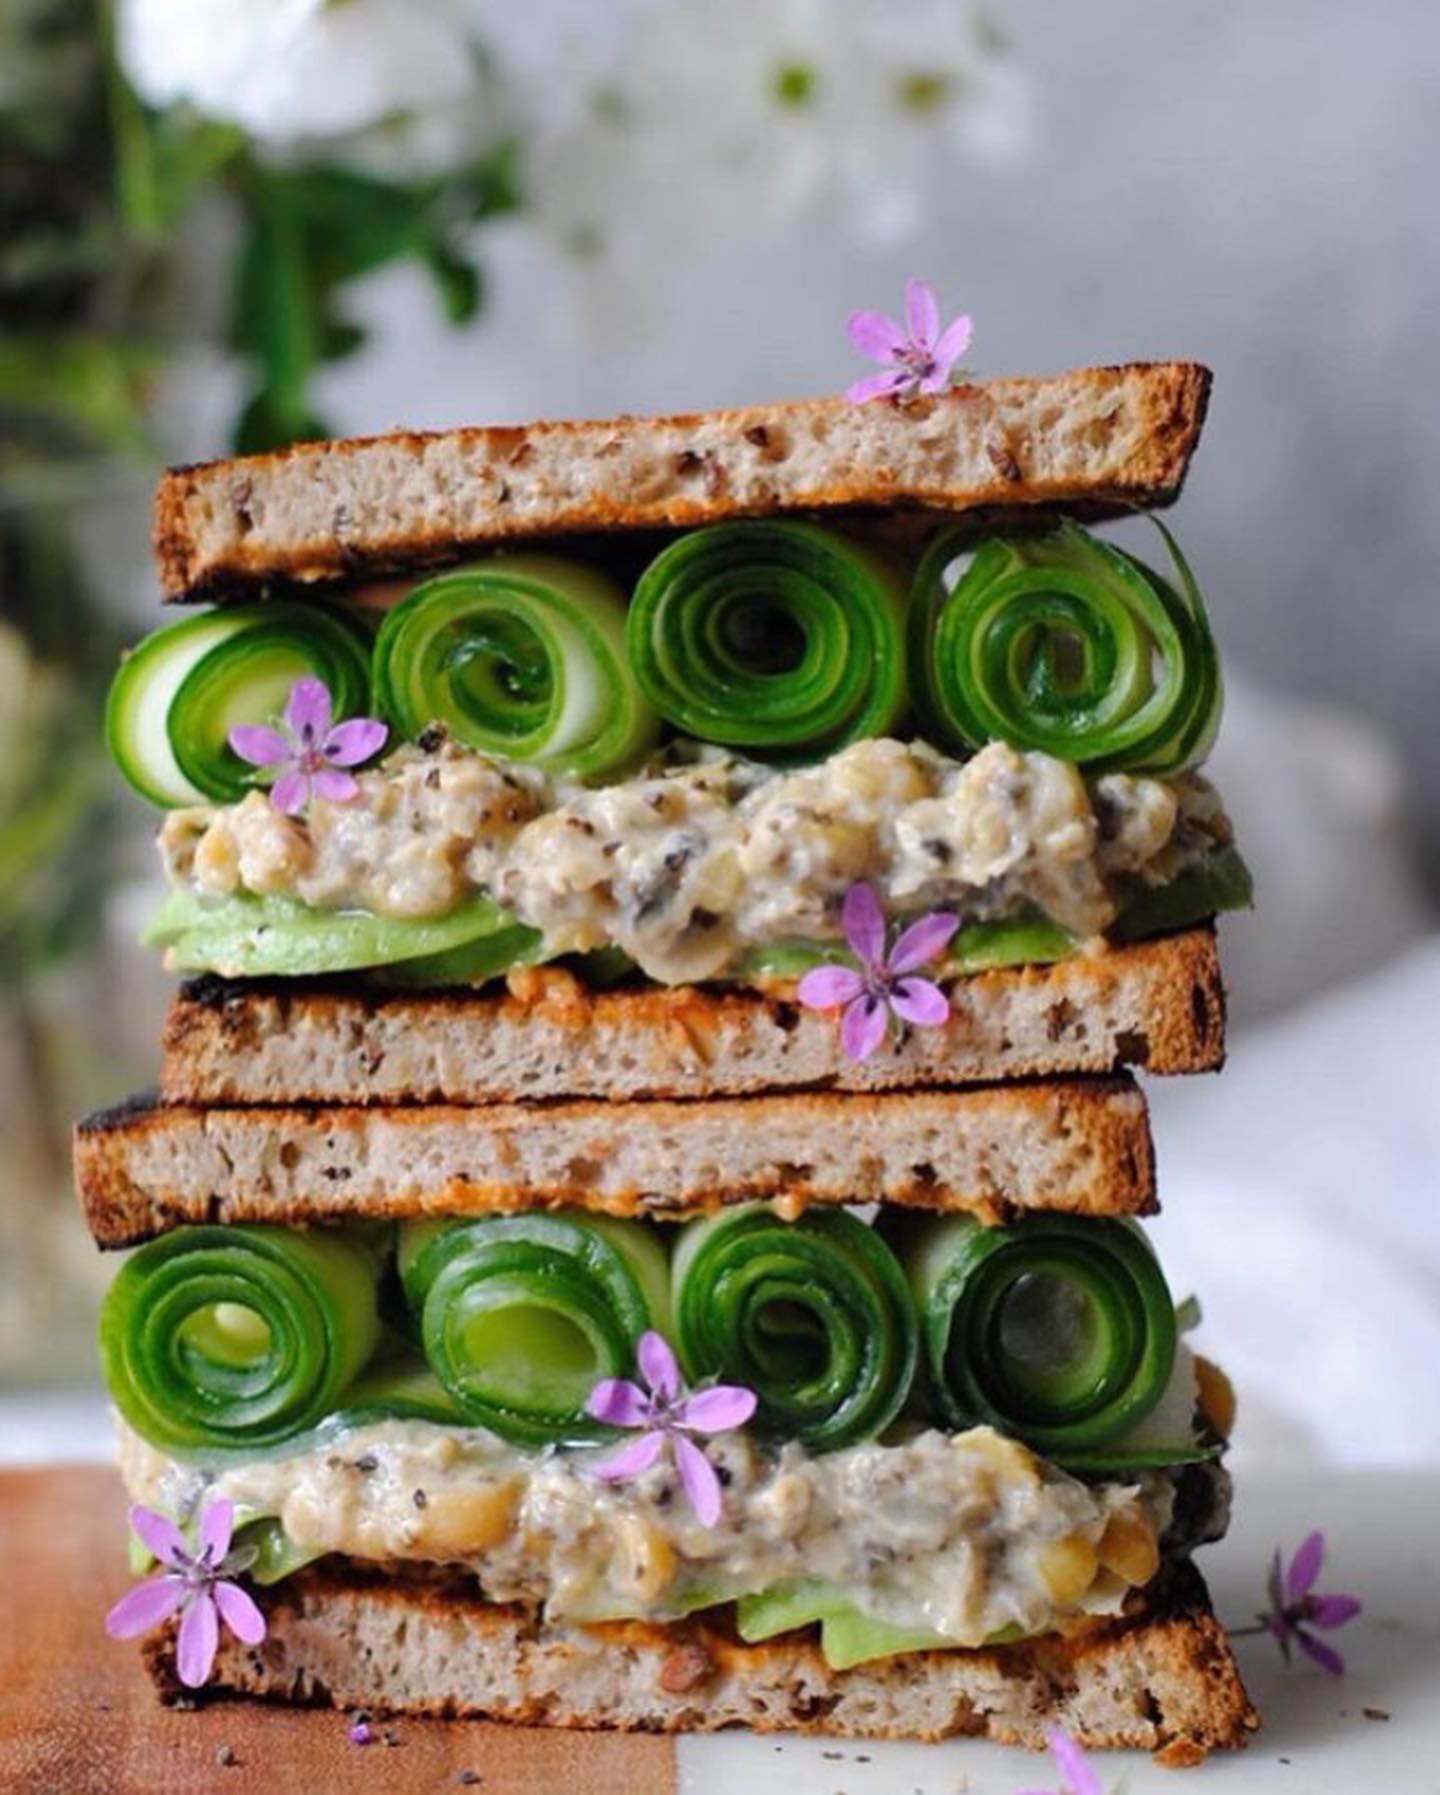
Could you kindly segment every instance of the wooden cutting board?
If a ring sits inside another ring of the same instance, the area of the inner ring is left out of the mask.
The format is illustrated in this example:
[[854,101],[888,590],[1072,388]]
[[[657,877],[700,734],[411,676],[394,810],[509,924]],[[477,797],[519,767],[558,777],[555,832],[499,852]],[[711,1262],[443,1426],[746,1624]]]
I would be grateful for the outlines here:
[[371,1795],[477,1788],[487,1795],[675,1795],[675,1753],[668,1739],[546,1731],[474,1723],[398,1720],[386,1728],[394,1744],[352,1745],[344,1717],[331,1711],[298,1711],[227,1700],[192,1712],[161,1708],[132,1645],[112,1642],[103,1633],[103,1614],[133,1580],[125,1563],[123,1496],[115,1474],[95,1467],[0,1473],[0,1792],[7,1795],[317,1795],[352,1789]]

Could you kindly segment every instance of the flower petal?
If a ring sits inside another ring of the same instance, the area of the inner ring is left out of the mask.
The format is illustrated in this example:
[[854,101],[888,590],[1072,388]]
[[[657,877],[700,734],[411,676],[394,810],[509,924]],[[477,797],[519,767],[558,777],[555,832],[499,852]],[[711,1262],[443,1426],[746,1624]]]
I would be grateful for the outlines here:
[[883,911],[876,893],[868,883],[860,882],[850,886],[843,901],[841,917],[843,933],[852,951],[866,968],[875,969],[881,966],[884,958],[886,927]]
[[694,1393],[678,1405],[673,1414],[676,1424],[703,1434],[715,1434],[744,1426],[754,1414],[758,1400],[755,1392],[740,1386],[719,1385]]
[[908,385],[909,377],[904,371],[899,370],[864,377],[845,390],[844,397],[849,403],[861,403],[898,394]]
[[887,1010],[883,1001],[871,996],[862,996],[850,1005],[844,1013],[841,1030],[842,1051],[853,1061],[861,1062],[878,1048],[885,1036],[888,1024]]
[[718,1521],[722,1511],[722,1494],[718,1475],[701,1448],[682,1435],[675,1435],[673,1441],[681,1482],[692,1511],[703,1526],[712,1528]]
[[331,729],[332,701],[327,687],[319,678],[307,675],[297,680],[292,686],[282,719],[296,736],[309,744],[321,738]]
[[657,1430],[642,1435],[606,1459],[590,1463],[589,1470],[592,1475],[604,1481],[623,1481],[640,1475],[652,1467],[661,1457],[667,1435]]
[[913,1026],[924,1027],[942,1027],[950,1017],[950,1004],[943,991],[930,980],[917,977],[908,977],[898,981],[893,988],[890,998],[890,1008],[899,1019]]
[[1065,1785],[1072,1795],[1104,1795],[1098,1774],[1088,1761],[1081,1746],[1057,1728],[1049,1730],[1048,1741]]
[[884,363],[891,361],[897,352],[905,349],[906,341],[904,330],[896,321],[885,314],[874,311],[856,311],[847,320],[847,331],[852,342],[859,351],[873,361]]
[[932,351],[932,360],[948,384],[953,368],[969,347],[973,333],[973,324],[970,315],[961,315],[954,319],[937,340]]
[[279,777],[271,788],[271,802],[274,808],[287,815],[296,816],[301,815],[309,802],[310,792],[310,780],[307,775],[298,771],[290,771]]
[[932,287],[922,280],[911,278],[905,284],[905,312],[907,331],[912,344],[922,347],[932,352],[939,332],[939,316],[937,300]]
[[1325,1553],[1325,1536],[1316,1529],[1306,1536],[1291,1560],[1286,1585],[1288,1600],[1293,1604],[1302,1600],[1314,1586],[1322,1567]]
[[208,1591],[196,1592],[183,1612],[177,1639],[176,1668],[180,1682],[190,1688],[198,1688],[207,1681],[213,1667],[219,1636],[218,1616],[215,1603]]
[[593,1388],[586,1402],[586,1412],[591,1418],[607,1425],[624,1428],[638,1428],[647,1425],[651,1418],[651,1403],[645,1392],[629,1380],[611,1378],[600,1381]]
[[233,752],[248,763],[260,767],[276,766],[288,762],[293,756],[293,746],[275,730],[261,725],[239,725],[228,731],[227,742]]
[[356,766],[369,759],[383,747],[389,735],[389,728],[381,721],[365,718],[356,718],[341,723],[329,731],[322,745],[321,751],[323,758],[333,766],[346,767]]
[[338,770],[322,769],[315,772],[311,779],[312,795],[336,804],[346,803],[355,797],[359,789],[357,781],[350,773]]
[[804,975],[797,986],[796,997],[802,1006],[818,1010],[836,1008],[852,1001],[864,991],[865,982],[862,976],[852,968],[837,966],[823,966],[812,969]]
[[186,1582],[180,1575],[168,1574],[147,1581],[133,1588],[110,1609],[105,1618],[105,1632],[113,1639],[128,1639],[138,1637],[161,1625],[180,1605],[186,1593]]
[[637,1364],[647,1386],[657,1400],[669,1404],[678,1396],[681,1384],[679,1367],[673,1349],[660,1333],[651,1330],[641,1335],[636,1354]]
[[234,1524],[234,1506],[229,1500],[221,1499],[208,1505],[203,1512],[198,1531],[198,1541],[201,1553],[210,1566],[217,1566],[229,1551]]
[[147,1507],[136,1505],[129,1510],[129,1525],[156,1560],[175,1569],[185,1569],[192,1559],[183,1536],[171,1521]]
[[1307,1607],[1305,1622],[1326,1629],[1332,1629],[1346,1624],[1363,1612],[1363,1604],[1358,1598],[1347,1594],[1313,1596]]
[[263,1613],[248,1593],[237,1584],[221,1580],[214,1585],[214,1600],[220,1616],[233,1634],[245,1644],[256,1645],[265,1640],[267,1628]]
[[1327,1644],[1311,1636],[1302,1629],[1296,1629],[1295,1635],[1301,1650],[1330,1675],[1339,1677],[1345,1673],[1345,1663],[1340,1654]]
[[959,926],[959,917],[948,912],[934,912],[920,919],[905,929],[895,943],[887,962],[892,975],[911,973],[936,958],[949,943]]

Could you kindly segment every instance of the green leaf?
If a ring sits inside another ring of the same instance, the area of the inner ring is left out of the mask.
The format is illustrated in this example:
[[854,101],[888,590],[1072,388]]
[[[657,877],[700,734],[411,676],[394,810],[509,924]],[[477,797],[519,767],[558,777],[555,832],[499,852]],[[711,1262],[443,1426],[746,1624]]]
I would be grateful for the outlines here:
[[102,446],[145,453],[153,449],[143,414],[146,388],[159,360],[158,353],[146,345],[108,338],[97,333],[50,334],[0,331],[0,407],[28,414]]
[[477,313],[482,295],[482,276],[477,266],[444,243],[436,242],[427,248],[426,259],[448,321],[455,326],[466,322]]

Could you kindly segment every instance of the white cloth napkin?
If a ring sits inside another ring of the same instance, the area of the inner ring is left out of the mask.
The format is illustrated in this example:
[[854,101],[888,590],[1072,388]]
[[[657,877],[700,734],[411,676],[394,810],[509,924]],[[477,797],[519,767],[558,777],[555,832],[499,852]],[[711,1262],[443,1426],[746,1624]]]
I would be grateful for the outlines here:
[[1163,1213],[1152,1231],[1177,1294],[1200,1294],[1206,1319],[1196,1344],[1224,1364],[1241,1393],[1237,1462],[1440,1463],[1440,934],[1413,945],[1381,970],[1239,1037],[1219,1078],[1149,1082]]

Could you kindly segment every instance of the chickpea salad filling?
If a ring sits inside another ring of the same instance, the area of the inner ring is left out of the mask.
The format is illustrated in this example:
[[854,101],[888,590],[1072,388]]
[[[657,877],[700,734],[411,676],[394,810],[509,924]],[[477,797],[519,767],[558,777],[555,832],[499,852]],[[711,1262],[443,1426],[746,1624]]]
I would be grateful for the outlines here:
[[[967,1646],[1077,1627],[1120,1610],[1129,1594],[1154,1579],[1163,1558],[1190,1546],[1172,1537],[1177,1471],[1147,1471],[1128,1481],[1081,1482],[985,1425],[951,1436],[930,1429],[893,1444],[867,1443],[817,1457],[794,1442],[770,1447],[739,1431],[718,1436],[708,1449],[726,1496],[720,1520],[706,1527],[687,1505],[673,1464],[660,1462],[622,1486],[600,1480],[591,1469],[600,1451],[518,1450],[483,1430],[394,1419],[354,1428],[308,1451],[206,1470],[169,1458],[120,1422],[120,1467],[130,1498],[186,1524],[203,1505],[221,1498],[234,1504],[239,1541],[260,1547],[252,1577],[263,1585],[330,1554],[387,1565],[459,1567],[474,1575],[487,1600],[533,1606],[555,1621],[666,1620],[735,1601],[739,1628],[750,1639],[820,1621],[827,1656],[835,1664],[929,1646]],[[1218,1525],[1212,1507],[1201,1532]]]
[[1046,960],[1187,925],[1249,902],[1251,885],[1219,796],[1198,771],[1218,727],[1222,688],[1202,600],[1172,538],[1168,575],[1067,521],[1023,536],[942,531],[917,553],[812,522],[782,519],[711,526],[677,535],[631,582],[556,555],[501,555],[397,588],[381,609],[284,600],[222,607],[159,630],[121,664],[107,711],[111,751],[138,791],[167,810],[159,847],[172,892],[147,934],[176,970],[238,977],[360,972],[414,987],[481,983],[516,967],[567,956],[596,982],[637,973],[660,983],[793,980],[836,946],[846,890],[868,882],[897,921],[941,909],[957,918],[953,971]]

